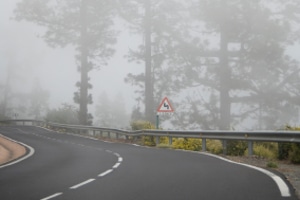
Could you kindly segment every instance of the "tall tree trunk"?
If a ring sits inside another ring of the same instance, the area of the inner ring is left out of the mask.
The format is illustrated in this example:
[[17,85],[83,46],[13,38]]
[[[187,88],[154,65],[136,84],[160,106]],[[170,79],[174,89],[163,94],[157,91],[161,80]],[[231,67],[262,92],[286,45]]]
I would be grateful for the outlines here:
[[231,77],[230,76],[230,70],[228,64],[228,39],[226,31],[226,29],[224,29],[224,25],[221,25],[220,36],[220,118],[219,129],[224,130],[229,130],[230,128],[231,116],[231,105],[230,98],[229,94]]
[[80,106],[79,111],[79,120],[80,124],[84,125],[88,125],[88,118],[87,120],[88,114],[88,63],[88,53],[86,41],[87,35],[87,19],[86,21],[87,15],[87,5],[85,0],[81,0],[81,28],[80,55],[80,64],[81,62],[80,71],[81,75],[80,92],[80,97],[79,102]]
[[151,0],[145,0],[145,116],[146,120],[151,122],[154,123],[155,121],[154,103],[153,90],[152,66],[151,42]]

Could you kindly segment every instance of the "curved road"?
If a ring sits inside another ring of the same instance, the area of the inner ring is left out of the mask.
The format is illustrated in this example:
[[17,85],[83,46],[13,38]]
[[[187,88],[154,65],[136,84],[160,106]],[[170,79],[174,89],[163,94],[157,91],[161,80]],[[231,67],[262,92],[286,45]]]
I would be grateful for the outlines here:
[[247,167],[224,161],[204,154],[162,149],[141,147],[132,145],[109,143],[99,141],[67,134],[61,134],[37,127],[25,126],[5,126],[0,128],[0,133],[10,138],[28,145],[34,149],[34,154],[21,162],[5,167],[0,168],[0,199],[11,200],[37,200],[41,199],[46,200],[50,199],[57,200],[116,200],[120,199],[125,200],[172,200],[214,199],[231,200],[240,199],[249,200],[297,200],[293,193],[288,197],[282,196],[282,192],[273,179],[260,171]]

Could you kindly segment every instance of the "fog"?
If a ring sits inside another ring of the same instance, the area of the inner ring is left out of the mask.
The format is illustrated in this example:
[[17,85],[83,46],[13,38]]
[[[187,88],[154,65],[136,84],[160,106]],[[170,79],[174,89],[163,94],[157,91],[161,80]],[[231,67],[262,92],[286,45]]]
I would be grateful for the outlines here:
[[[70,46],[63,48],[50,48],[41,37],[44,31],[43,28],[32,23],[25,21],[20,22],[13,19],[14,15],[13,11],[18,0],[13,0],[9,1],[0,1],[0,22],[1,26],[0,37],[1,52],[0,67],[0,83],[3,84],[7,78],[8,69],[13,68],[17,71],[16,76],[11,81],[14,92],[29,92],[37,80],[43,90],[44,89],[50,92],[49,103],[49,109],[58,107],[63,103],[74,104],[73,99],[73,94],[77,89],[74,84],[80,79],[80,75],[77,70],[77,65],[74,57],[75,53],[74,47]],[[105,91],[112,100],[120,93],[123,97],[126,108],[126,112],[130,113],[135,104],[134,89],[129,85],[124,83],[125,76],[130,72],[139,72],[143,71],[143,65],[138,65],[134,63],[129,63],[124,56],[127,52],[129,48],[134,48],[136,44],[132,43],[133,47],[128,46],[128,43],[119,42],[116,47],[117,51],[114,56],[107,65],[98,70],[94,70],[89,74],[93,87],[91,91],[94,99],[94,104],[89,106],[89,110],[93,113],[95,112],[95,103],[97,103],[100,94]],[[122,41],[129,41],[130,33],[123,31],[120,35]],[[28,117],[23,115],[18,117]]]
[[[101,109],[106,109],[99,102],[103,104],[107,96],[111,111],[127,119],[121,124],[128,127],[131,120],[144,119],[153,122],[156,109],[163,97],[168,96],[176,112],[171,116],[162,116],[162,128],[210,129],[257,129],[278,128],[287,124],[296,125],[300,123],[299,83],[300,41],[298,34],[285,34],[289,37],[283,41],[284,30],[277,31],[275,24],[270,25],[270,31],[266,33],[263,27],[253,25],[251,31],[259,36],[249,36],[241,30],[247,29],[248,22],[242,23],[232,29],[233,34],[243,32],[247,41],[227,41],[226,48],[222,48],[222,34],[217,34],[213,24],[223,13],[208,13],[201,15],[189,7],[192,16],[191,20],[176,24],[180,18],[186,15],[180,8],[167,8],[155,1],[159,9],[164,9],[170,15],[178,9],[178,14],[171,17],[167,25],[174,25],[173,35],[162,35],[158,27],[155,33],[151,35],[153,48],[150,52],[150,59],[153,65],[151,70],[150,81],[153,85],[147,87],[147,71],[144,75],[147,58],[141,59],[137,62],[128,62],[132,58],[126,56],[130,50],[138,50],[147,38],[147,34],[134,34],[126,20],[115,20],[114,26],[118,32],[116,43],[113,47],[115,52],[111,58],[107,60],[107,65],[90,71],[88,75],[92,89],[88,90],[93,97],[93,103],[88,106],[88,111],[94,116],[93,123],[97,125],[118,126],[112,122],[101,122]],[[48,111],[58,108],[65,104],[72,105],[78,109],[79,105],[74,102],[74,92],[79,91],[75,84],[80,80],[81,76],[77,69],[80,61],[74,57],[78,54],[78,46],[74,45],[51,48],[42,37],[47,29],[33,22],[15,20],[14,9],[20,0],[0,1],[0,89],[1,95],[0,102],[5,109],[4,116],[11,118],[37,118],[44,119]],[[37,86],[42,90],[46,100],[47,108],[34,117],[28,113],[24,107],[29,107],[22,100],[24,96],[28,97]],[[246,51],[250,54],[243,54],[247,61],[244,66],[238,67],[242,59],[236,56],[224,58],[222,51],[233,53]],[[282,27],[289,28],[296,33],[299,29],[299,9],[296,15],[298,19],[288,25],[277,23]],[[281,9],[279,1],[273,0],[268,7],[276,11]],[[191,45],[182,45],[177,41],[173,43],[168,41],[168,37],[174,39],[183,36],[183,41]],[[145,86],[141,86],[139,80],[141,72],[145,78]],[[155,90],[150,100],[143,93]],[[218,69],[215,67],[223,62],[229,66]],[[154,21],[166,20],[162,14],[157,20],[154,14]],[[206,26],[195,19],[198,18],[210,24]],[[150,109],[154,111],[147,116],[144,109]],[[280,85],[282,81],[283,85],[277,93],[276,84]],[[256,17],[252,12],[246,19]],[[226,25],[220,25],[222,31],[226,30]],[[258,18],[266,13],[257,13]],[[282,16],[275,16],[278,20],[282,20]],[[260,5],[269,4],[265,0]],[[274,45],[274,53],[269,45]],[[197,30],[191,31],[189,25]],[[136,117],[131,118],[134,113],[138,113]],[[197,51],[203,54],[197,57]],[[273,79],[274,88],[270,87]],[[231,74],[222,77],[226,72]],[[272,38],[269,42],[267,34]],[[215,55],[216,50],[222,52]],[[239,88],[238,84],[246,84]],[[253,45],[256,41],[260,46]],[[126,78],[131,83],[125,83]],[[110,120],[115,121],[113,116]],[[273,95],[278,95],[272,99]]]

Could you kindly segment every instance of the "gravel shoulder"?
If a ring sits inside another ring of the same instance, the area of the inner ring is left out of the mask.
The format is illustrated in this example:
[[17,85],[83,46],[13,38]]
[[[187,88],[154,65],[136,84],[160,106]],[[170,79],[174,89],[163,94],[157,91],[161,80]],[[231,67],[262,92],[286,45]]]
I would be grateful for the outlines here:
[[270,161],[271,160],[259,158],[255,156],[243,156],[239,157],[235,156],[226,156],[224,157],[228,159],[236,162],[243,163],[263,168],[277,171],[284,175],[291,185],[294,187],[296,195],[297,195],[298,199],[300,199],[300,165],[292,164],[286,161],[271,161],[274,163],[279,167],[275,168],[268,168],[267,165]]

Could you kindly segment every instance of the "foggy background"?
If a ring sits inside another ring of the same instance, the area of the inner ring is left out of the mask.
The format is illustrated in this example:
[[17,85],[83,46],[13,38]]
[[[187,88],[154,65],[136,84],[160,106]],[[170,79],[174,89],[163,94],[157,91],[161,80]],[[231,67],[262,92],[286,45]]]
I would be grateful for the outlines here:
[[[11,84],[15,93],[20,92],[30,92],[36,83],[49,92],[49,109],[57,108],[63,103],[75,105],[73,101],[73,94],[77,89],[74,84],[79,80],[80,76],[77,70],[76,62],[74,57],[75,53],[74,47],[54,48],[49,47],[40,36],[43,34],[44,29],[32,23],[25,21],[20,22],[13,19],[14,15],[13,11],[18,0],[0,1],[0,38],[1,53],[0,66],[0,83],[3,84],[7,77],[7,71],[11,68],[17,69],[16,76],[12,79]],[[122,107],[124,105],[129,119],[132,108],[136,105],[133,86],[124,83],[124,78],[129,72],[136,73],[140,72],[144,70],[143,64],[138,65],[134,63],[129,63],[124,56],[128,52],[129,48],[135,48],[136,45],[134,41],[140,42],[141,38],[134,38],[130,33],[125,28],[119,36],[120,38],[116,48],[116,52],[112,59],[110,59],[108,65],[98,70],[94,70],[90,72],[91,82],[93,86],[92,91],[94,103],[88,107],[94,116],[95,111],[95,107],[102,93],[105,92],[112,101],[119,96],[123,98]],[[12,111],[11,116],[18,112],[18,118],[29,117],[16,110]],[[117,25],[121,28],[123,24],[121,23]],[[128,45],[130,40],[130,46]]]
[[[66,103],[78,107],[73,100],[74,93],[77,89],[75,85],[80,78],[74,56],[76,53],[73,46],[69,46],[62,48],[50,48],[39,36],[43,35],[45,29],[30,22],[24,21],[19,22],[12,19],[14,16],[13,11],[18,0],[0,1],[0,4],[0,68],[0,87],[3,95],[8,75],[12,76],[9,80],[9,86],[12,92],[21,94],[30,93],[37,84],[49,95],[47,102],[48,106],[47,110],[56,109]],[[90,92],[93,96],[93,104],[89,106],[89,111],[94,116],[93,123],[97,125],[97,107],[99,100],[104,99],[103,95],[109,97],[109,102],[126,115],[128,127],[131,120],[132,110],[140,106],[143,112],[143,101],[137,102],[138,94],[135,94],[136,87],[124,82],[124,80],[128,73],[137,74],[144,72],[145,68],[144,63],[128,62],[128,59],[124,57],[128,52],[129,49],[134,49],[143,42],[143,38],[133,34],[126,27],[122,21],[116,24],[120,33],[118,36],[118,41],[115,47],[116,51],[112,59],[109,60],[107,65],[98,70],[93,70],[89,72],[90,82],[93,86]],[[195,102],[203,97],[205,102],[210,100],[209,93],[202,88],[190,89],[186,88],[177,93],[168,95],[167,91],[163,96],[168,96],[172,103],[174,108],[188,115],[193,115],[185,106],[188,106],[188,102]],[[22,102],[17,102],[16,98],[13,102],[9,102],[11,109],[7,115],[12,118],[32,118],[24,110],[21,106]],[[184,127],[189,128],[200,128],[196,123],[189,126],[185,124],[175,126],[169,121],[174,120],[180,121],[180,117],[178,113],[170,118],[166,116],[166,123],[165,127],[172,128]],[[286,53],[296,60],[300,61],[299,51],[300,53],[299,42],[286,48]],[[248,121],[234,124],[234,129],[244,129],[259,128],[250,118]],[[296,124],[299,123],[299,103],[298,110],[292,119],[282,123]],[[239,108],[232,108],[232,113],[238,112]],[[158,107],[160,99],[156,99],[156,104]],[[14,71],[9,74],[9,70]],[[183,103],[184,99],[189,99]]]

